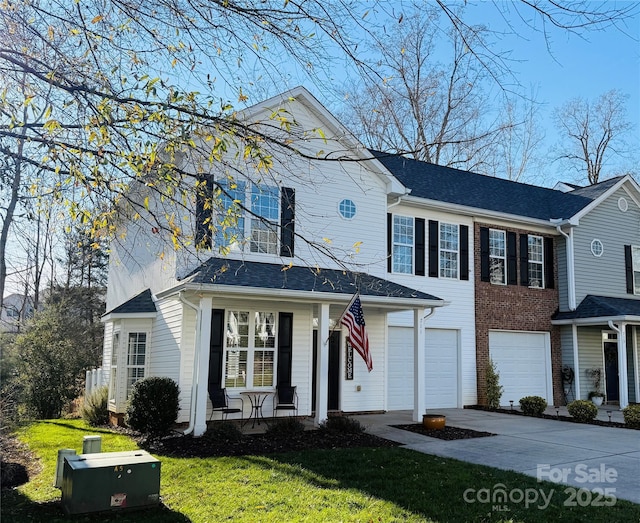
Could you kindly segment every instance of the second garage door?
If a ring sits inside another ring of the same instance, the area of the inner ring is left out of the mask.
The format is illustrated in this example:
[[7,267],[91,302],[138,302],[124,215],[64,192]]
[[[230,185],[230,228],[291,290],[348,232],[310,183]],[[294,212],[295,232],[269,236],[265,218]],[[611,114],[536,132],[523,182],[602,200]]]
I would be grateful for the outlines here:
[[522,397],[533,395],[544,397],[549,405],[553,404],[551,371],[551,362],[550,339],[549,333],[537,332],[489,331],[489,348],[490,356],[495,364],[500,376],[500,383],[504,388],[501,400],[501,405],[508,406],[511,399],[517,407]]

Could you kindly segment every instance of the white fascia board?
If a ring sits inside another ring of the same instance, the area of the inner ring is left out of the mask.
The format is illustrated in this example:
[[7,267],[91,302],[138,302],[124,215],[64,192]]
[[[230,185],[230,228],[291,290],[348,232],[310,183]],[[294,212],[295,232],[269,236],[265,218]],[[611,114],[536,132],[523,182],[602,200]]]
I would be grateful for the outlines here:
[[289,102],[293,99],[302,104],[320,120],[325,123],[327,127],[336,137],[336,141],[344,146],[347,153],[356,157],[350,161],[359,161],[367,165],[369,169],[380,177],[385,184],[388,195],[405,195],[408,191],[405,186],[384,167],[355,136],[304,87],[299,86],[239,112],[245,121],[260,115],[267,111],[272,111],[279,106]]
[[101,322],[104,323],[120,319],[153,319],[157,317],[157,312],[148,312],[144,313],[138,312],[140,313],[108,313],[101,317]]
[[629,182],[636,187],[636,189],[640,192],[637,184],[630,175],[626,175],[613,186],[578,212],[572,217],[571,216],[572,220],[578,220],[590,212],[602,203],[627,182]]
[[635,324],[640,324],[640,316],[626,315],[622,316],[599,317],[587,318],[568,319],[556,320],[551,320],[551,325],[585,325],[583,326],[605,324],[611,321],[615,323],[619,323],[621,322]]
[[472,217],[475,222],[484,220],[498,222],[504,222],[510,225],[516,225],[522,228],[537,228],[549,234],[558,234],[556,228],[556,223],[547,220],[532,218],[495,211],[461,205],[418,197],[407,196],[402,199],[402,202],[413,206]]
[[[229,296],[234,297],[251,298],[252,300],[271,301],[275,300],[304,303],[348,303],[354,295],[338,293],[289,290],[227,285],[185,283],[157,294],[158,298],[171,296],[183,291],[198,293],[214,293],[219,297]],[[415,298],[400,298],[394,297],[361,295],[361,300],[363,304],[391,310],[404,310],[418,308],[432,308],[445,306],[449,303],[439,299],[434,300]]]

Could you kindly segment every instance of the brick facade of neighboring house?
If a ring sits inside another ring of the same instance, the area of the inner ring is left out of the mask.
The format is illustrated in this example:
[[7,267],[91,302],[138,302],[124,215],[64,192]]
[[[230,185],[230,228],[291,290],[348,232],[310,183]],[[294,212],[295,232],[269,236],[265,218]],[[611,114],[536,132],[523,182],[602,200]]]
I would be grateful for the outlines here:
[[[489,330],[502,330],[550,332],[554,404],[563,404],[561,373],[560,329],[551,325],[551,318],[558,309],[558,294],[557,285],[552,288],[538,289],[520,285],[497,285],[489,282],[481,281],[480,227],[490,227],[516,233],[518,237],[531,231],[477,223],[474,230],[475,300],[476,344],[478,399],[479,404],[487,405],[485,378],[486,367],[489,360]],[[517,406],[520,398],[502,398],[502,404],[512,399]],[[554,258],[554,281],[557,281],[557,262]],[[520,255],[518,244],[518,258]]]

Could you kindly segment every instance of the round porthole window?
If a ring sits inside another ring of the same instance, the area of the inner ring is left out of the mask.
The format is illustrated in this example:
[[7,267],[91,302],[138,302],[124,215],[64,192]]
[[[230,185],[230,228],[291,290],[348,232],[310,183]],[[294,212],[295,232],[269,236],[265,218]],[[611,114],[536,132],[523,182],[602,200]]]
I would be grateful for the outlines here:
[[601,241],[597,239],[594,239],[591,243],[591,250],[592,254],[596,257],[598,257],[602,256],[603,252],[603,245]]
[[628,209],[628,203],[626,199],[627,198],[621,197],[618,200],[618,205],[619,209],[623,212],[626,212]]
[[356,211],[356,205],[352,200],[348,199],[343,199],[339,204],[339,212],[342,217],[346,219],[351,219],[355,217]]

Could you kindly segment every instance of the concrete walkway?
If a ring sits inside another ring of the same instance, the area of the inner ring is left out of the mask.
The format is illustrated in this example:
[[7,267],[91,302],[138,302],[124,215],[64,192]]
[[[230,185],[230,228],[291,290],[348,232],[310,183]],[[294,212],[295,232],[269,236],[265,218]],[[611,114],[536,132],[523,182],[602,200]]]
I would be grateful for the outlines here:
[[[607,490],[618,498],[640,503],[640,431],[620,428],[608,427],[469,409],[440,409],[429,413],[445,414],[447,426],[452,426],[493,433],[497,436],[448,441],[433,438],[391,427],[389,425],[413,423],[411,411],[403,411],[357,416],[368,432],[400,443],[404,446],[417,451],[506,470],[512,470],[532,476],[581,488]],[[612,421],[622,421],[622,413],[617,410],[612,412]],[[608,420],[608,415],[605,408],[599,415],[599,419]],[[555,407],[546,412],[556,414]],[[560,415],[566,414],[566,410],[560,411]]]

